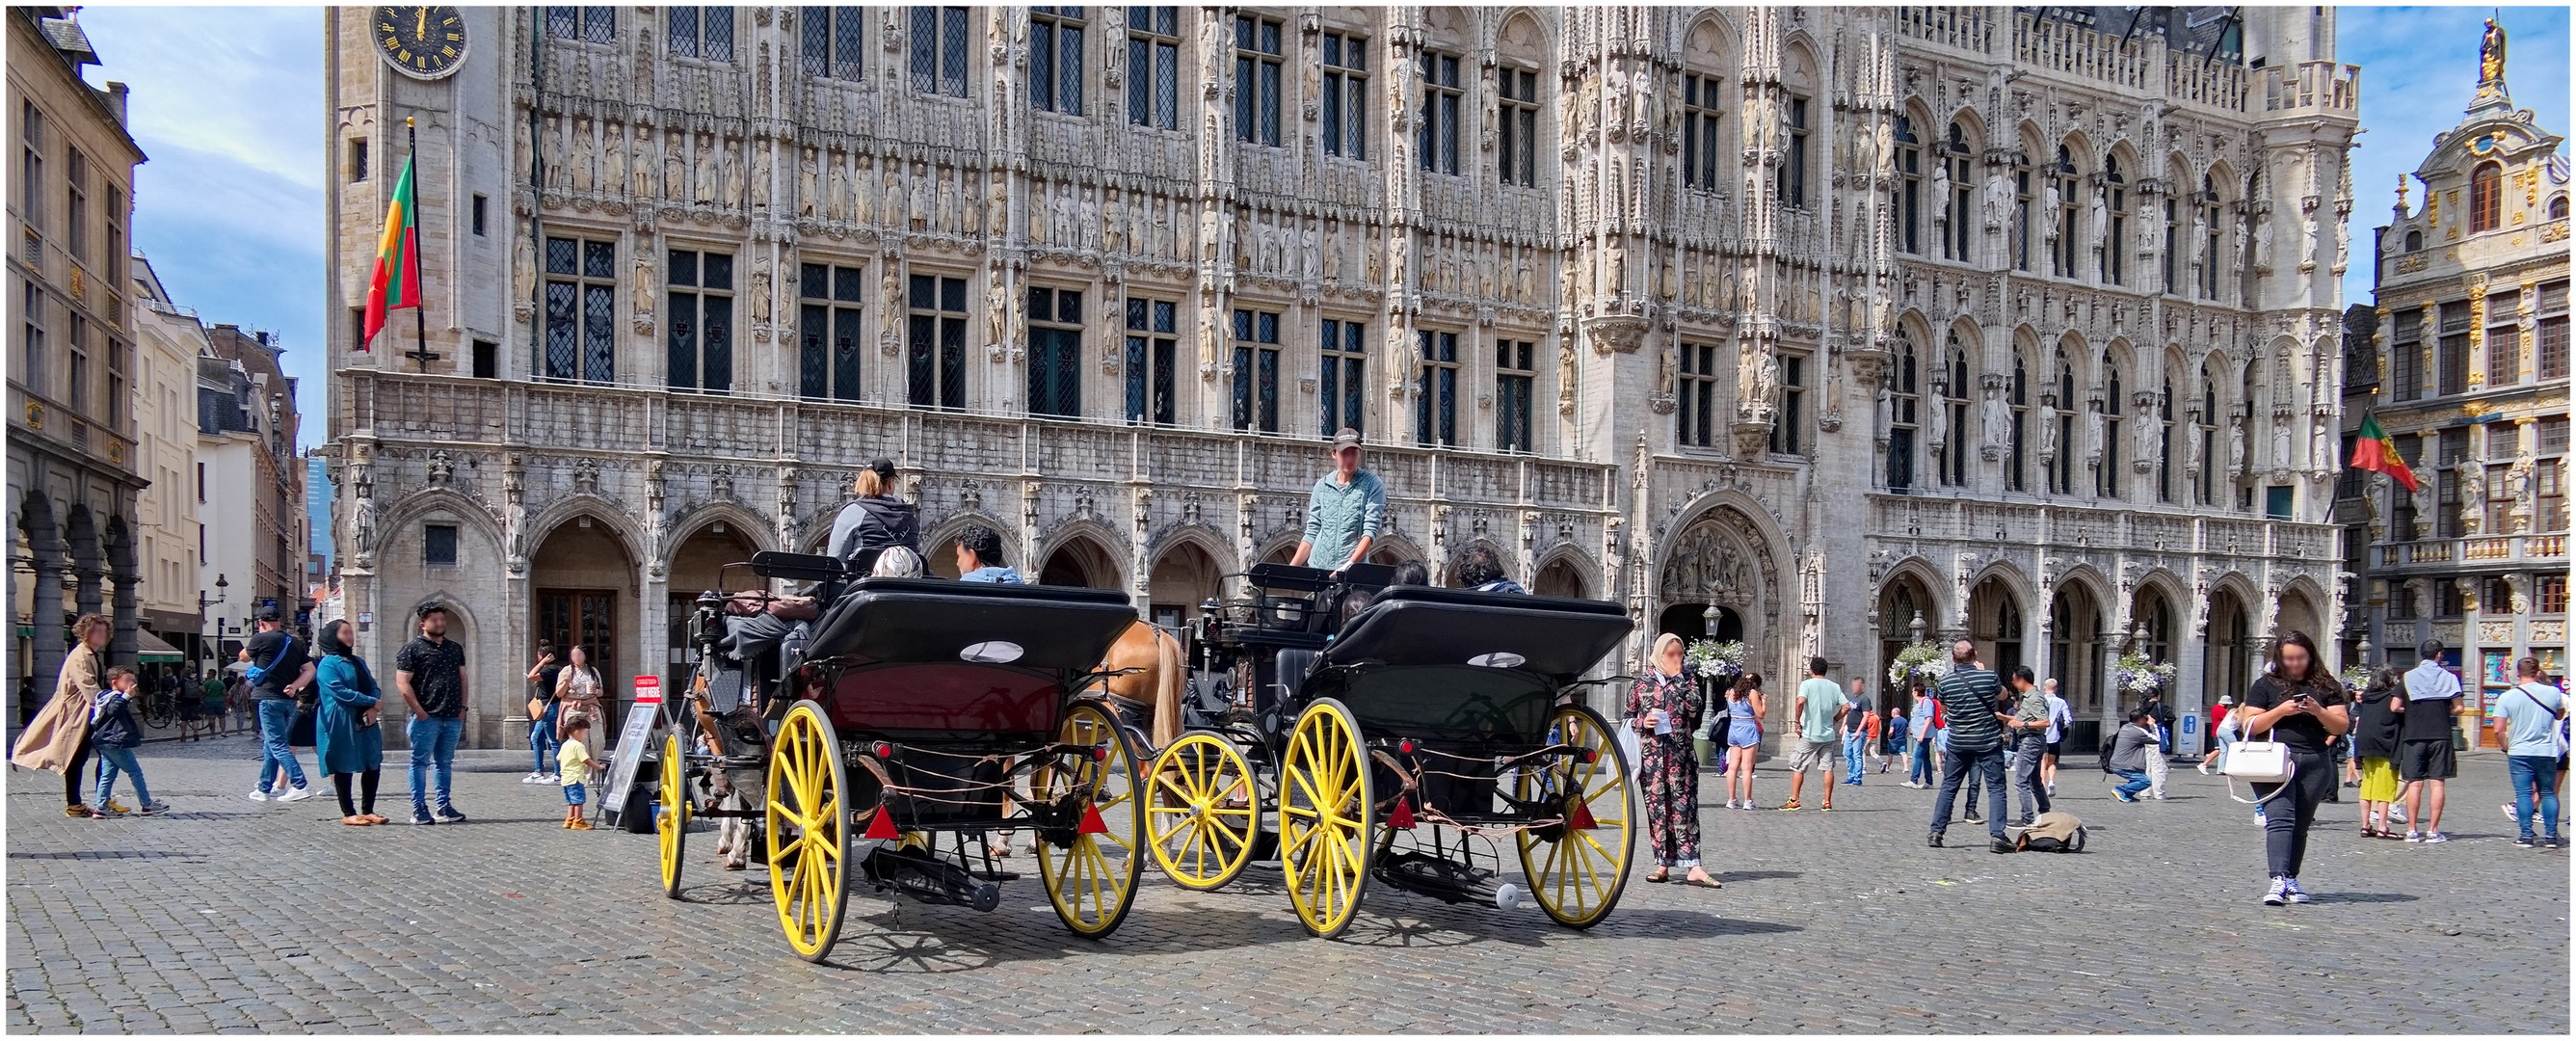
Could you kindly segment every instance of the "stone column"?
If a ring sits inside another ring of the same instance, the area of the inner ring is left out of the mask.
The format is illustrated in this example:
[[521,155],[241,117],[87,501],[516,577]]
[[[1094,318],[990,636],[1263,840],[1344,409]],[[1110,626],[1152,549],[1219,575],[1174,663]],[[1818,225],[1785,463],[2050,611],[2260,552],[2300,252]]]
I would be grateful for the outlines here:
[[31,612],[34,696],[32,701],[19,705],[14,722],[28,718],[51,697],[66,652],[62,597],[62,566],[50,532],[31,531],[31,540],[36,544],[29,557],[34,576]]

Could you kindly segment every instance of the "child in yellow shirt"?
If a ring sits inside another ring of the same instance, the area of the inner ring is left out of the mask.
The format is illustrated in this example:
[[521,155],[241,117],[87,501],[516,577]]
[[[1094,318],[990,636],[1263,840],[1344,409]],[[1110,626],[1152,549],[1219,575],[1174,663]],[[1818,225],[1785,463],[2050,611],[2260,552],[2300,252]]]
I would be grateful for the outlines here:
[[570,830],[593,830],[593,825],[583,818],[583,808],[586,801],[586,784],[598,762],[592,758],[586,744],[589,725],[587,717],[574,715],[567,722],[557,756],[562,787],[567,807],[563,828]]

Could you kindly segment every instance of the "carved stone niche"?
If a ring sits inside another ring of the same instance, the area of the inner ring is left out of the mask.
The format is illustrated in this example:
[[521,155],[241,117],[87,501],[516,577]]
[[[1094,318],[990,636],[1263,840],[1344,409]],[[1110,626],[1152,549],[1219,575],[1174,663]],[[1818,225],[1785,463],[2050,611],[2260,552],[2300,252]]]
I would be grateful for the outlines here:
[[1608,315],[1586,319],[1583,324],[1587,336],[1593,344],[1596,353],[1603,355],[1633,353],[1640,349],[1649,323],[1642,317],[1619,315]]

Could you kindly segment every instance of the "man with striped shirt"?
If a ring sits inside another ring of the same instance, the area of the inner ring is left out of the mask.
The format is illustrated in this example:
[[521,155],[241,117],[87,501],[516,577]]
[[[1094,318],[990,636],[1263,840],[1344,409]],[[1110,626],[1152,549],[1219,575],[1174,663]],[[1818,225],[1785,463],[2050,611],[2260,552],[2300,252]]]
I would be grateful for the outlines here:
[[1964,638],[1953,643],[1951,668],[1936,684],[1935,693],[1950,727],[1948,755],[1944,757],[1941,785],[1927,845],[1940,848],[1961,783],[1973,771],[1982,781],[1989,805],[1984,816],[1996,854],[2013,851],[2005,836],[2007,797],[2004,776],[2004,724],[2007,717],[1998,710],[2000,685],[1995,674],[1974,664],[1975,646]]

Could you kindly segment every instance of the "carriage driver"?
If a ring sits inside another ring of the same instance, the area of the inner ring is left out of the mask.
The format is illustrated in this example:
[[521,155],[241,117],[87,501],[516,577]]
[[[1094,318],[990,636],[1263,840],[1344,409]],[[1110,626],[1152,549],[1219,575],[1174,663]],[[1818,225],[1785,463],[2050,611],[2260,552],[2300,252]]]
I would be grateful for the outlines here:
[[1386,498],[1382,481],[1374,473],[1361,469],[1361,436],[1356,429],[1345,427],[1336,432],[1330,452],[1336,469],[1318,480],[1311,492],[1302,539],[1289,563],[1340,572],[1349,565],[1364,561],[1383,525]]

